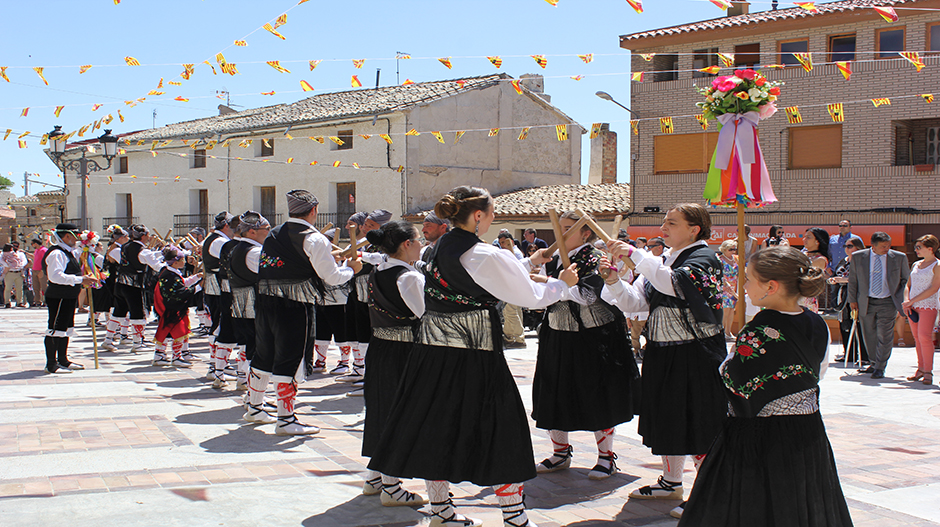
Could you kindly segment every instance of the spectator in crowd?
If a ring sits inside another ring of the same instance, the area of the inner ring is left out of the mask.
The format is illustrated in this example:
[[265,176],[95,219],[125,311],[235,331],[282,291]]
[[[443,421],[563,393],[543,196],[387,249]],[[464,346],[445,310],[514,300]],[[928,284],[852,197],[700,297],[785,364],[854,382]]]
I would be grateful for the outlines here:
[[[828,243],[830,238],[828,232],[821,228],[817,227],[813,227],[806,230],[804,234],[804,246],[803,251],[807,256],[813,266],[822,269],[825,274],[829,266],[829,255],[828,251],[829,247]],[[800,305],[808,308],[815,313],[819,312],[817,297],[801,297],[800,301]]]
[[548,244],[542,239],[538,238],[535,229],[527,228],[524,232],[524,239],[522,240],[520,248],[524,254],[528,254],[528,245],[533,244],[541,249],[548,248]]
[[17,249],[18,245],[11,244],[4,244],[2,255],[0,255],[0,264],[3,268],[4,298],[4,305],[10,307],[15,307],[12,299],[15,295],[16,302],[22,307],[27,307],[24,290],[24,273],[27,267],[28,261],[25,254]]
[[[524,335],[523,318],[523,312],[520,306],[505,303],[503,310],[503,334],[505,342],[504,348],[525,348],[526,346]],[[518,260],[522,260],[524,256],[520,250],[514,243],[512,235],[507,230],[504,232],[500,232],[497,238],[499,246],[513,254]],[[531,244],[530,247],[538,248],[535,244]]]
[[769,228],[768,238],[761,243],[761,248],[776,246],[789,246],[789,242],[785,239],[785,232],[783,227],[779,225],[774,225]]
[[897,313],[902,312],[903,293],[910,276],[910,269],[906,254],[891,249],[891,238],[887,233],[879,231],[874,233],[871,238],[871,249],[858,251],[853,256],[853,262],[850,268],[848,290],[848,299],[851,309],[858,309],[863,336],[870,352],[874,352],[874,362],[862,373],[870,373],[873,379],[884,378],[885,370],[893,348],[893,336],[892,331]]
[[659,237],[654,237],[647,242],[647,248],[653,255],[661,258],[666,247],[665,243],[663,238]]
[[635,243],[635,247],[639,249],[645,249],[647,244],[647,238],[643,237],[638,237]]
[[516,258],[520,260],[524,258],[524,253],[515,245],[515,241],[508,230],[503,230],[498,234],[497,241],[498,246],[511,252]]
[[[852,256],[856,251],[864,249],[864,244],[859,237],[848,239],[843,248],[846,255],[835,267],[834,276],[829,279],[829,284],[837,286],[833,288],[835,301],[834,305],[839,314],[841,339],[845,352],[835,357],[835,361],[844,361],[849,353],[848,361],[854,362],[858,359],[849,351],[852,323],[851,309],[847,301],[848,293],[848,279]],[[856,328],[856,336],[862,364],[866,364],[870,361],[863,337],[861,338],[860,327]]]
[[932,371],[934,350],[933,335],[940,303],[938,296],[940,289],[940,268],[937,264],[937,253],[940,248],[940,241],[934,235],[924,235],[917,239],[914,246],[916,255],[922,259],[913,264],[902,305],[905,314],[907,314],[916,349],[918,368],[914,375],[906,378],[910,381],[922,380],[923,384],[932,384]]
[[830,262],[828,267],[830,276],[835,274],[836,268],[847,254],[846,247],[848,240],[853,239],[857,239],[865,246],[861,238],[851,232],[851,221],[843,219],[839,222],[838,226],[839,234],[834,234],[830,236],[828,243],[830,257]]
[[734,319],[734,313],[737,300],[738,290],[738,265],[739,259],[737,253],[737,241],[728,239],[724,241],[720,246],[719,251],[719,260],[722,266],[722,289],[721,294],[723,314],[723,324],[726,340],[732,340],[736,337],[732,332],[732,326]]
[[34,296],[33,305],[39,307],[45,307],[44,293],[47,286],[47,279],[42,269],[42,261],[47,249],[38,238],[31,239],[31,245],[34,251],[32,258],[32,284]]
[[745,264],[749,262],[751,257],[760,249],[760,244],[756,238],[751,235],[751,229],[749,225],[745,224],[744,226],[744,230],[746,238],[744,244],[744,252],[743,257]]

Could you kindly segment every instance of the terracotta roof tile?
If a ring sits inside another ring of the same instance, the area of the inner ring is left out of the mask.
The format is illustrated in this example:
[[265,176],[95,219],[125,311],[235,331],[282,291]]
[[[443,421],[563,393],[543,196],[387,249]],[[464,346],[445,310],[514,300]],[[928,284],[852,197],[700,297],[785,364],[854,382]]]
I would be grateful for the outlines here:
[[[584,185],[576,184],[552,185],[528,188],[511,191],[495,196],[495,211],[497,218],[501,216],[546,216],[551,207],[560,212],[581,208],[584,212],[595,215],[614,215],[628,212],[630,200],[630,187],[626,182],[617,184],[592,184]],[[413,215],[406,215],[407,220],[421,220],[429,211],[424,211]]]

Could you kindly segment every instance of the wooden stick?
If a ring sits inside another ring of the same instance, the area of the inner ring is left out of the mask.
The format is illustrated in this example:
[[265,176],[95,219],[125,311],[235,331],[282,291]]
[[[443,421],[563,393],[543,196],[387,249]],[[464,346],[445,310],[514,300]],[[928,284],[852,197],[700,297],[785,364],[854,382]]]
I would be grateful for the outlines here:
[[86,286],[85,290],[89,305],[89,316],[92,323],[93,348],[94,352],[95,369],[99,369],[98,345],[96,327],[97,326],[93,298],[92,289]]
[[165,240],[172,240],[172,235],[171,237],[172,231],[172,226],[169,230],[168,228],[167,234],[162,238]]
[[358,226],[354,225],[349,229],[350,243],[348,247],[343,251],[342,256],[345,258],[349,258],[359,248],[353,249],[357,244],[358,237],[357,236]]
[[611,235],[613,238],[618,239],[619,233],[623,219],[623,215],[616,215],[614,221],[614,223],[612,228]]
[[[556,240],[563,241],[565,240],[564,232],[560,223],[559,216],[557,212],[554,208],[550,208],[548,211],[556,238]],[[563,265],[563,269],[567,269],[571,264],[567,249],[563,244],[559,244],[561,250],[559,250],[561,261]]]
[[739,332],[744,327],[746,318],[745,287],[745,269],[746,265],[745,242],[747,238],[744,227],[744,212],[745,208],[744,204],[738,202],[736,207],[738,235],[738,284],[736,311],[733,316],[738,323]]
[[[574,225],[564,233],[563,238],[565,241],[572,236],[582,228],[588,221],[582,216]],[[558,249],[559,245],[559,240],[557,240],[550,246],[544,250],[546,255],[551,255],[554,251]]]
[[332,222],[328,222],[323,228],[321,232],[324,232],[329,230],[334,227],[333,223]]
[[[576,211],[578,215],[580,215],[582,219],[587,218],[587,225],[606,243],[615,239],[611,238],[591,217],[586,215],[582,210],[578,209]],[[623,259],[627,267],[631,269],[635,269],[635,264],[629,259]]]

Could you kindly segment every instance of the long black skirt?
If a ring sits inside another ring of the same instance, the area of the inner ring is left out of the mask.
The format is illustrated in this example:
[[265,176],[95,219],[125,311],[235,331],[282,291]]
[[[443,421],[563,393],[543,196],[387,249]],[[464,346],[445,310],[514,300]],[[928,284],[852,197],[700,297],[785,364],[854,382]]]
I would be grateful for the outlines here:
[[576,431],[594,431],[606,429],[633,419],[636,402],[632,394],[635,383],[639,383],[639,373],[624,326],[620,321],[575,332],[553,330],[544,322],[539,337],[539,348],[533,384],[533,418],[538,429]]
[[522,401],[503,354],[497,352],[416,344],[409,358],[389,416],[368,468],[390,476],[459,482],[467,481],[482,486],[521,482],[535,477],[534,457],[528,423]]
[[697,455],[707,452],[714,439],[721,430],[726,418],[728,405],[723,384],[718,373],[720,362],[713,353],[709,353],[701,342],[694,342],[676,345],[661,345],[651,341],[647,345],[644,357],[641,385],[642,390],[638,431],[643,438],[643,444],[651,448],[653,455]]
[[800,415],[729,419],[706,456],[681,519],[679,526],[747,526],[826,527],[851,526],[852,522],[839,481],[835,461],[820,414]]
[[364,380],[365,415],[362,448],[362,456],[371,457],[378,444],[394,402],[396,393],[405,369],[408,358],[414,346],[414,342],[404,342],[384,340],[373,336],[366,358],[366,369],[368,373]]

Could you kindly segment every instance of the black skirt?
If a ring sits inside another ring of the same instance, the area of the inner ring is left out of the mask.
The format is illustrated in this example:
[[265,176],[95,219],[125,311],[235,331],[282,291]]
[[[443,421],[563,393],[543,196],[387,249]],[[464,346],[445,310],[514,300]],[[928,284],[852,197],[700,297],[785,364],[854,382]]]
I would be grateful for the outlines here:
[[[651,341],[646,347],[641,382],[642,390],[638,431],[643,437],[643,444],[651,448],[653,455],[698,455],[706,452],[721,429],[726,418],[728,405],[723,384],[718,373],[720,362],[700,341],[676,345],[661,345]],[[721,334],[711,338],[722,339]]]
[[94,311],[97,313],[109,312],[114,304],[112,290],[106,284],[96,289],[92,289],[92,300],[94,304]]
[[594,431],[606,429],[633,419],[636,403],[631,390],[639,381],[639,373],[624,326],[618,321],[601,326],[574,332],[553,330],[544,322],[539,337],[539,348],[533,384],[533,418],[538,429],[576,431]]
[[373,336],[366,358],[366,370],[369,374],[365,377],[364,388],[365,411],[364,430],[362,444],[362,456],[371,457],[377,446],[386,423],[409,356],[414,346],[414,342],[404,342],[384,340]]
[[497,352],[416,344],[409,358],[388,419],[368,468],[390,476],[459,482],[468,481],[479,486],[522,482],[536,476],[529,426],[521,398],[503,354]]
[[715,441],[700,469],[679,526],[749,526],[824,527],[851,526],[852,522],[841,488],[833,455],[820,414],[748,418],[730,418]]

